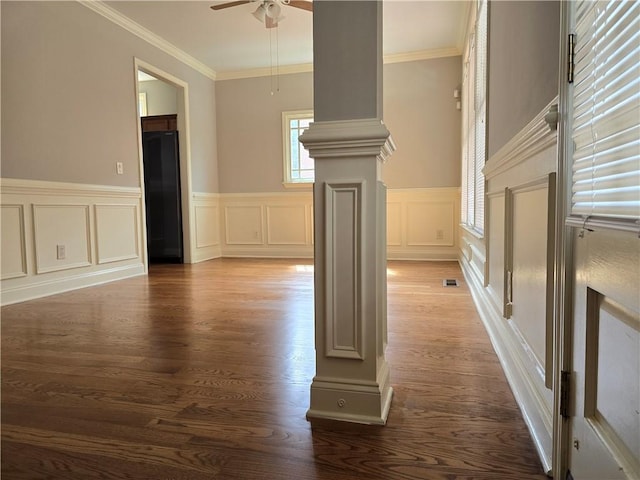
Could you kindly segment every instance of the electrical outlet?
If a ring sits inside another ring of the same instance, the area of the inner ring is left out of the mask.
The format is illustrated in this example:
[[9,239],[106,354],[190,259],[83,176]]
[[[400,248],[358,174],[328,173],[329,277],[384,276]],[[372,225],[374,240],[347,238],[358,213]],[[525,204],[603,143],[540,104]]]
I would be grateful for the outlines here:
[[123,173],[123,162],[116,162],[116,168],[117,174],[122,175]]
[[436,231],[436,239],[439,240],[443,240],[444,238],[444,234],[443,230],[440,230],[440,229]]
[[62,260],[66,258],[66,249],[65,245],[60,245],[60,244],[55,248],[57,248],[56,255],[57,253],[57,258],[58,260]]

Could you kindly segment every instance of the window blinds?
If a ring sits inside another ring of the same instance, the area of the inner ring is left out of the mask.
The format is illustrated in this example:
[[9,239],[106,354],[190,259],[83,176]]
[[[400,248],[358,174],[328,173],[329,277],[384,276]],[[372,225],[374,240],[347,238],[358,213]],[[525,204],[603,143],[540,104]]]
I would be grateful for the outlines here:
[[475,198],[474,227],[482,233],[484,229],[484,200],[485,190],[484,186],[485,180],[482,171],[485,165],[486,149],[486,108],[487,34],[487,1],[482,1],[479,5],[476,35],[476,43],[475,100],[475,190]]
[[572,137],[574,141],[572,203],[571,214],[583,217],[602,217],[619,221],[640,220],[640,2],[632,1],[578,1],[576,7],[576,39]]
[[486,149],[486,113],[487,7],[486,0],[479,0],[477,4],[476,20],[473,32],[469,35],[466,61],[464,66],[462,94],[462,223],[482,235],[484,228],[484,212],[485,180],[482,172],[485,163]]

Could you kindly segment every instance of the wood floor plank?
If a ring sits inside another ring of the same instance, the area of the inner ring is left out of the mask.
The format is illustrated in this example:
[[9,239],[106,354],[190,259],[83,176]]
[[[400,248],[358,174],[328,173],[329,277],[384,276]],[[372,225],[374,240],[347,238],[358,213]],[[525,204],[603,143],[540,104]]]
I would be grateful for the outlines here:
[[[199,264],[151,266],[149,275],[36,300],[2,308],[2,479],[91,479],[354,480],[545,479],[527,429],[474,306],[460,270],[456,262],[389,262],[388,288],[389,344],[387,354],[395,393],[386,427],[378,427],[305,419],[315,367],[313,303],[313,277],[308,260],[270,259],[220,259]],[[458,278],[460,287],[442,287],[443,278]]]

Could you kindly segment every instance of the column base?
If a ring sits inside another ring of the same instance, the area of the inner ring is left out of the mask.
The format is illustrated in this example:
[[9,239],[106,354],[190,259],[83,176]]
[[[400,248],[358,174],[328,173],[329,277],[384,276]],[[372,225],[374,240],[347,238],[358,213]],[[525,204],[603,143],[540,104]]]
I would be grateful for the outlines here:
[[393,390],[390,384],[389,369],[386,361],[379,373],[377,381],[368,382],[359,380],[325,377],[315,377],[311,386],[311,406],[306,415],[308,420],[317,419],[326,419],[364,424],[379,425],[385,425],[387,420],[393,394]]

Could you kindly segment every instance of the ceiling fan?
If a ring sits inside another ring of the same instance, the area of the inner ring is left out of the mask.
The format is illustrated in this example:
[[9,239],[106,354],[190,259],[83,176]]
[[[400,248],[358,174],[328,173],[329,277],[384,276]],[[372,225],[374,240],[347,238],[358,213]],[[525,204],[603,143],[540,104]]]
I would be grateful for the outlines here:
[[241,5],[250,3],[259,2],[260,4],[256,10],[251,14],[259,21],[265,24],[266,28],[270,28],[277,27],[279,21],[284,18],[281,14],[281,5],[289,6],[309,11],[313,11],[313,5],[311,1],[303,0],[238,0],[222,4],[211,6],[212,10],[219,10]]

